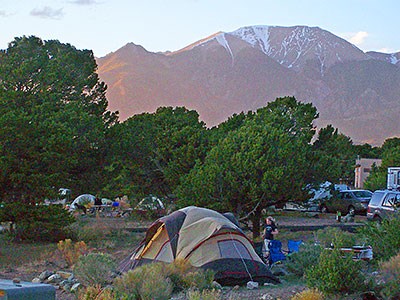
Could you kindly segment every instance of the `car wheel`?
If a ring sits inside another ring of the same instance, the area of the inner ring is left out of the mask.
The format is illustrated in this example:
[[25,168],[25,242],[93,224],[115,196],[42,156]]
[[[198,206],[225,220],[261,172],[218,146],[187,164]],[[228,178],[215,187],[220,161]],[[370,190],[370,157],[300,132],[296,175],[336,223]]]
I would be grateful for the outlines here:
[[328,213],[329,212],[327,207],[325,206],[327,205],[322,205],[320,208],[321,213]]
[[353,206],[349,206],[348,210],[348,214],[353,215],[354,217],[355,213],[355,208]]

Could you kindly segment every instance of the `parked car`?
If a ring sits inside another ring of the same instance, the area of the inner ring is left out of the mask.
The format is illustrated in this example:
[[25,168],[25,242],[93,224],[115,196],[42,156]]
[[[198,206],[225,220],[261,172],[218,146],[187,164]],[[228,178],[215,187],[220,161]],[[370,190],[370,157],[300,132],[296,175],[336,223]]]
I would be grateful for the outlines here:
[[373,193],[368,190],[343,190],[336,193],[327,199],[321,201],[320,206],[320,212],[335,212],[339,211],[343,214],[366,214],[369,202],[371,198]]
[[367,213],[367,220],[380,220],[384,218],[398,214],[400,211],[400,191],[384,190],[376,190],[373,194],[368,206]]

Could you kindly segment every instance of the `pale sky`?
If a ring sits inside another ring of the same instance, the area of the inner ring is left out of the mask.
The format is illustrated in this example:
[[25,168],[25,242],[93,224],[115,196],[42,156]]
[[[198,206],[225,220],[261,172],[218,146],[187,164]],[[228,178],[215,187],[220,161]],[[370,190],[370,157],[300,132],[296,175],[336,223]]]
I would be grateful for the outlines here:
[[256,25],[285,26],[303,25],[320,27],[351,42],[364,51],[378,51],[392,53],[400,51],[400,38],[397,32],[400,28],[400,0],[226,0],[0,0],[0,49],[6,49],[8,44],[16,37],[35,35],[44,40],[56,39],[63,43],[68,43],[79,49],[91,49],[97,57],[101,57],[120,48],[130,42],[140,45],[152,52],[177,50],[219,31],[230,32],[242,27]]

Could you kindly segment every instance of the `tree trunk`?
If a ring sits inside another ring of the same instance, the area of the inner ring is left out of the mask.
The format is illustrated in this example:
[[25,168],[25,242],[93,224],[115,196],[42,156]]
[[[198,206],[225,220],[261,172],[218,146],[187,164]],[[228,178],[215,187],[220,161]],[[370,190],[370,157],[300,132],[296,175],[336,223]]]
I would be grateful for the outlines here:
[[253,240],[254,240],[260,236],[260,229],[261,212],[261,208],[257,207],[252,216],[252,226]]

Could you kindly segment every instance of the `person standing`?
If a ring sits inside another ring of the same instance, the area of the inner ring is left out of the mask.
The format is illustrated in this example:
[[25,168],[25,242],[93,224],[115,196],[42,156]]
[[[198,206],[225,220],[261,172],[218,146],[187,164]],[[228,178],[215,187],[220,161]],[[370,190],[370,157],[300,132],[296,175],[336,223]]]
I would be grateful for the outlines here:
[[278,234],[278,231],[274,218],[270,216],[268,216],[265,220],[264,233],[263,231],[264,246],[265,252],[264,256],[267,257],[268,257],[269,253],[269,245],[271,240],[273,240],[275,235]]

